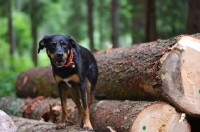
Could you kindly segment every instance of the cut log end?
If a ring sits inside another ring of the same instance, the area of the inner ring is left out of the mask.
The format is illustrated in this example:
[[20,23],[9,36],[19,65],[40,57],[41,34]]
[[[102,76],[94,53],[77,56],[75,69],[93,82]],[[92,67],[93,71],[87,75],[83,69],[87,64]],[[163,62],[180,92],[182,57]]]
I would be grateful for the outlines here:
[[183,118],[181,121],[181,115],[177,113],[173,107],[165,103],[161,103],[163,102],[159,103],[156,103],[148,107],[139,113],[133,123],[130,129],[130,132],[142,132],[149,131],[166,132],[171,131],[184,132],[188,132],[190,131],[190,127],[186,120]]
[[161,60],[162,66],[161,70],[162,72],[162,79],[164,87],[162,87],[162,89],[166,94],[168,99],[171,100],[175,100],[176,104],[173,105],[175,105],[185,112],[189,113],[193,115],[200,115],[200,61],[200,40],[196,38],[189,36],[183,36],[172,49],[170,53],[165,55]]
[[108,101],[104,100],[106,101],[101,101],[96,103],[92,105],[91,114],[91,122],[92,122],[95,129],[95,132],[98,132],[107,131],[107,126],[111,126],[114,130],[122,132],[127,132],[125,131],[134,132],[190,132],[190,126],[185,118],[181,118],[181,114],[176,111],[175,108],[168,104],[164,102],[151,102],[129,101],[127,100],[122,102],[118,101]]

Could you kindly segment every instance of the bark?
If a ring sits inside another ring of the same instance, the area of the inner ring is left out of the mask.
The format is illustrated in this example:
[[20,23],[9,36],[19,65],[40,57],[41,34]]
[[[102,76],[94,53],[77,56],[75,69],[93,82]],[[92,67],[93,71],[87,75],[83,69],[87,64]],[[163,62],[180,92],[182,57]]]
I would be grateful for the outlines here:
[[[61,111],[62,113],[60,99],[58,98],[44,98],[43,96],[39,96],[33,99],[30,98],[16,99],[9,97],[1,97],[0,100],[0,106],[1,110],[5,111],[7,114],[19,117],[38,120],[48,122],[58,123],[61,116]],[[67,106],[68,110],[69,118],[75,121],[75,118],[74,118],[76,114],[74,111],[75,111],[75,106],[74,102],[71,99],[67,99]]]
[[119,47],[119,39],[118,41],[119,37],[119,0],[112,0],[112,1],[111,5],[112,3],[111,14],[112,12],[111,17],[112,17],[111,22],[112,31],[111,38],[113,45],[114,49],[115,48]]
[[[177,113],[173,107],[168,104],[164,102],[157,102],[127,101],[129,100],[123,101],[110,101],[106,100],[104,101],[96,101],[92,106],[90,110],[91,122],[95,132],[109,131],[108,127],[119,132],[123,132],[127,131],[134,132],[138,132],[146,130],[147,131],[173,131],[190,132],[190,126],[185,118],[180,124],[179,121],[181,118],[181,114]],[[19,127],[21,131],[25,129],[33,129],[33,131],[40,130],[44,131],[44,129],[56,129],[54,124],[45,123],[41,121],[41,117],[49,116],[48,119],[50,120],[43,120],[48,122],[52,121],[56,121],[51,118],[59,115],[60,114],[54,115],[52,111],[59,113],[62,111],[56,108],[55,108],[51,110],[49,104],[55,101],[55,99],[42,99],[42,97],[39,97],[32,100],[29,100],[26,106],[23,106],[20,111],[24,113],[28,111],[27,107],[32,108],[33,111],[28,114],[32,115],[26,118],[28,118],[40,120],[41,122],[28,120],[20,118],[12,118],[15,123],[15,125]],[[77,112],[73,109],[70,110],[72,111],[68,110],[70,116],[70,120],[74,123],[76,118]],[[5,109],[3,110],[7,113],[6,109],[12,110],[16,112],[15,109],[12,109],[11,105],[8,104],[0,107]],[[68,108],[74,106],[74,104],[71,99],[68,99]],[[0,102],[5,102],[5,100],[10,100],[10,98],[6,98],[0,99]],[[12,103],[18,104],[13,99]],[[40,113],[40,118],[38,118],[38,113]],[[24,101],[23,99],[17,99],[19,100]],[[12,112],[9,114],[13,115],[13,113]],[[44,112],[37,112],[42,111]]]
[[[179,36],[171,39],[165,40],[160,40],[155,42],[147,43],[126,48],[120,48],[112,50],[107,54],[96,54],[96,59],[98,63],[99,71],[99,75],[98,82],[96,86],[96,93],[105,93],[109,99],[114,99],[123,100],[127,99],[132,100],[158,100],[165,99],[172,104],[177,108],[182,111],[192,115],[200,116],[200,91],[199,89],[200,85],[199,81],[200,76],[199,63],[195,63],[200,57],[200,43],[198,37],[200,37],[200,34],[195,34],[196,37],[192,36]],[[36,84],[34,79],[39,75],[47,76],[51,71],[49,71],[44,68],[39,68],[37,72],[35,71],[28,75],[24,76],[26,71],[19,76],[17,81],[16,88],[17,93],[24,92],[28,88],[35,88],[35,92],[41,89],[40,80],[37,80],[39,85],[34,85]],[[47,77],[48,83],[51,83],[55,80],[51,80]],[[28,82],[27,79],[28,78],[34,82]],[[28,87],[26,87],[27,83],[32,84]],[[17,90],[20,89],[21,91]]]
[[155,35],[157,34],[156,31],[156,13],[155,8],[156,10],[155,5],[155,0],[143,0],[144,6],[144,19],[145,35],[145,42],[148,42],[156,40],[157,36]]
[[76,125],[70,126],[68,126],[63,129],[57,130],[56,128],[56,124],[44,122],[35,120],[22,118],[18,117],[11,116],[12,119],[17,127],[17,132],[77,132],[84,131],[84,129],[74,126]]
[[0,131],[3,132],[16,132],[17,129],[13,121],[12,120],[4,111],[0,110],[0,118],[1,116],[0,121]]
[[188,13],[187,22],[186,29],[186,33],[190,34],[199,33],[200,31],[200,23],[199,25],[200,21],[200,9],[199,11],[200,4],[198,0],[189,0],[188,3]]
[[131,101],[125,100],[127,101],[100,101],[98,102],[94,105],[92,105],[91,112],[91,120],[93,127],[94,125],[95,132],[110,132],[108,128],[109,127],[110,127],[118,132],[144,132],[142,131],[156,132],[160,131],[165,132],[177,131],[188,132],[190,131],[190,126],[185,119],[183,122],[183,124],[179,122],[181,116],[180,114],[176,112],[174,108],[168,104],[163,102],[139,102]]
[[158,100],[163,98],[174,105],[180,110],[181,110],[192,115],[196,115],[200,116],[200,91],[199,93],[200,81],[199,79],[200,75],[200,70],[196,67],[199,67],[199,63],[196,62],[200,56],[200,40],[197,38],[189,36],[181,36],[164,41],[160,41],[139,45],[138,47],[134,47],[122,49],[117,49],[112,51],[108,54],[106,54],[96,57],[98,63],[99,69],[99,74],[98,83],[96,87],[98,93],[105,93],[109,99],[118,99],[125,100],[123,99],[140,100]]
[[88,11],[87,9],[88,14],[87,12],[88,16],[88,35],[90,42],[90,47],[91,51],[94,51],[94,46],[93,31],[94,31],[93,24],[93,1],[91,0],[87,0],[87,7]]
[[28,97],[28,96],[33,98],[34,97],[40,96],[40,95],[48,97],[49,96],[53,97],[57,97],[59,96],[57,88],[57,85],[53,76],[52,70],[51,66],[46,66],[48,67],[44,67],[38,68],[30,69],[21,73],[18,77],[16,83],[16,95],[19,97],[24,98]]

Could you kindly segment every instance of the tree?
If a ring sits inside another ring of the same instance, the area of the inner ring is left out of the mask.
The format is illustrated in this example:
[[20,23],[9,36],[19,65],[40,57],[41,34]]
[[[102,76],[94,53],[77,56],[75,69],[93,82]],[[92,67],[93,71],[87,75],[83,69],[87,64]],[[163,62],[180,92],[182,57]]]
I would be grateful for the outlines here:
[[16,49],[16,47],[14,37],[14,31],[13,24],[12,9],[12,0],[8,0],[8,30],[9,28],[8,32],[9,36],[8,35],[10,46],[11,44],[10,51],[11,55],[13,55],[15,53]]
[[155,0],[143,0],[144,8],[144,20],[145,36],[144,41],[147,42],[156,40],[157,36],[156,29],[156,15]]
[[142,1],[140,0],[129,0],[129,2],[130,4],[128,5],[132,5],[131,12],[132,15],[131,16],[131,31],[132,44],[138,43],[144,41],[140,38],[143,38],[144,31],[143,31],[144,29],[141,23],[142,19]]
[[55,2],[58,2],[55,0],[50,0],[52,1],[44,0],[43,1],[37,0],[29,0],[24,3],[23,11],[27,13],[27,15],[28,13],[30,18],[31,24],[31,32],[33,44],[32,47],[32,59],[34,63],[35,67],[36,66],[38,65],[37,48],[38,43],[37,42],[38,32],[38,28],[41,24],[45,22],[44,19],[45,21],[45,16],[48,16],[49,10],[49,5]]
[[99,23],[100,21],[99,25],[98,29],[99,27],[99,35],[100,33],[99,42],[100,43],[99,48],[103,48],[103,45],[102,47],[103,44],[102,45],[103,42],[103,26],[102,22],[103,24],[102,18],[103,20],[103,14],[104,16],[103,11],[104,10],[103,7],[104,6],[103,3],[104,3],[103,0],[99,0],[99,5],[98,9],[99,13]]
[[12,0],[1,0],[0,3],[1,6],[0,13],[3,17],[7,17],[8,19],[8,32],[7,36],[8,36],[7,38],[10,45],[10,54],[13,55],[15,53],[16,49],[14,37],[14,33],[13,22],[12,11],[13,13],[12,8],[12,4],[13,4]]
[[180,1],[168,0],[156,0],[156,16],[157,34],[157,38],[161,39],[165,39],[176,36],[182,34],[186,32],[187,13],[188,4],[188,0],[181,0],[181,4],[180,5]]
[[191,34],[200,32],[200,8],[199,10],[200,4],[198,0],[189,0],[188,5],[189,9],[188,10],[187,22],[186,29],[186,33]]
[[33,41],[32,54],[32,58],[35,66],[39,65],[38,64],[37,51],[37,23],[38,17],[37,19],[38,14],[34,12],[37,10],[38,2],[37,0],[30,0],[29,3],[30,11],[31,27],[31,33]]
[[119,37],[119,0],[112,0],[111,6],[112,4],[111,11],[111,24],[112,30],[111,39],[113,44],[113,48],[115,48],[119,47],[119,39],[118,41]]
[[88,26],[88,35],[90,42],[90,50],[93,51],[94,51],[94,46],[93,31],[94,31],[93,24],[93,1],[91,0],[87,0],[87,13],[88,11],[87,15],[88,19],[87,18]]
[[[77,42],[81,42],[79,41],[83,40],[88,37],[87,32],[87,5],[85,0],[79,1],[81,0],[75,0],[71,1],[63,0],[65,6],[67,3],[68,7],[66,11],[66,8],[64,11],[69,14],[68,15],[66,19],[68,20],[66,21],[65,22],[64,28],[67,32],[69,36],[70,35],[74,37]],[[78,30],[77,28],[78,26]]]

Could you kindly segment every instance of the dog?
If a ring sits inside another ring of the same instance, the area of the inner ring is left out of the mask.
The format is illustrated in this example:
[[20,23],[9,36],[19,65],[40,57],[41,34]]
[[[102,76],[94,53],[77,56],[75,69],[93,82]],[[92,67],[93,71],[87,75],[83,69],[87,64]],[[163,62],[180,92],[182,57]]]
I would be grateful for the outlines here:
[[53,75],[58,85],[58,89],[60,97],[62,108],[62,114],[61,123],[65,123],[68,117],[66,101],[67,95],[67,89],[69,89],[71,97],[75,104],[78,110],[78,120],[77,125],[84,128],[88,130],[93,130],[90,120],[89,109],[94,100],[95,85],[96,85],[98,77],[98,69],[96,61],[93,54],[87,49],[76,43],[73,37],[69,36],[59,35],[54,35],[50,36],[45,36],[39,43],[38,54],[42,48],[46,48],[46,52],[51,62],[52,67]]

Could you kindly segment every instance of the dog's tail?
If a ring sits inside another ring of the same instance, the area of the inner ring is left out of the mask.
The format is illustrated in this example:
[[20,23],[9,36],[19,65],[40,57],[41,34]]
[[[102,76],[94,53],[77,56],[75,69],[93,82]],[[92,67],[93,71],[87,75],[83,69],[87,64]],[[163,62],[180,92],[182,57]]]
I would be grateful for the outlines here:
[[103,100],[107,99],[107,96],[104,94],[97,94],[95,93],[94,95],[96,100]]

